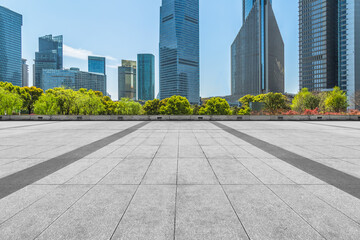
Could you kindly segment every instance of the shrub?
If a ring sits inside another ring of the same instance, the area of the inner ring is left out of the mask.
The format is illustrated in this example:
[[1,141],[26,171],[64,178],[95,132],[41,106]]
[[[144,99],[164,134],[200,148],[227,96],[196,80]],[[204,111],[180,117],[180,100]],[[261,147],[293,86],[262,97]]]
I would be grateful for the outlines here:
[[158,99],[153,99],[155,100],[151,100],[147,101],[143,107],[144,111],[146,115],[158,115],[160,112],[160,108],[162,104],[160,100]]
[[338,88],[340,87],[335,87],[333,90],[333,91],[327,93],[327,96],[325,100],[325,107],[326,111],[331,112],[344,112],[346,111],[348,106],[349,106],[347,99],[346,93]]
[[120,101],[116,102],[116,108],[115,110],[116,114],[123,115],[140,115],[142,109],[141,104],[127,98],[122,98]]
[[286,96],[280,93],[275,93],[269,92],[271,93],[266,94],[263,96],[259,95],[259,97],[264,104],[265,104],[265,108],[264,110],[270,112],[268,113],[275,114],[280,112],[278,111],[289,109],[287,102],[288,101]]
[[231,115],[230,106],[226,100],[218,97],[216,98],[212,98],[207,101],[206,100],[205,106],[200,109],[199,112],[200,115]]
[[313,109],[305,109],[302,115],[319,115],[320,113],[319,114],[319,109],[317,108],[315,109],[311,110]]
[[293,110],[288,110],[290,111],[284,112],[283,111],[282,115],[300,115],[300,113]]
[[321,100],[320,97],[310,92],[309,92],[307,88],[303,88],[295,97],[293,101],[291,106],[292,110],[294,110],[298,112],[302,112],[306,110],[307,109],[313,110],[319,107],[320,101]]
[[8,115],[12,115],[14,111],[15,112],[19,112],[21,110],[23,103],[23,102],[20,97],[17,93],[14,93],[4,89],[5,88],[0,87],[0,115],[4,115],[4,114]]
[[250,115],[251,114],[251,110],[250,107],[243,107],[245,108],[241,108],[238,112],[237,114],[240,115]]

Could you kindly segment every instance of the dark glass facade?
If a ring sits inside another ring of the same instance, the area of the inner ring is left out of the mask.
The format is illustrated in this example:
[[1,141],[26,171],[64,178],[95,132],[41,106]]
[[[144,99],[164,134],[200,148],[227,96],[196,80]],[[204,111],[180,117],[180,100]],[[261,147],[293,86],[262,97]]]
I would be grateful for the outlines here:
[[160,87],[160,98],[162,99],[170,97],[174,95],[180,95],[186,97],[190,102],[195,104],[199,103],[200,97],[200,70],[199,41],[199,0],[162,0],[162,5],[160,11]]
[[128,98],[134,100],[136,100],[136,87],[137,89],[136,82],[136,61],[122,60],[122,64],[123,65],[118,68],[118,99],[124,98]]
[[39,38],[39,52],[35,52],[35,73],[34,86],[44,89],[42,78],[42,69],[63,69],[63,36],[58,36],[54,37],[50,35]]
[[79,90],[80,88],[84,88],[90,90],[103,92],[104,96],[106,95],[106,79],[105,74],[84,72],[80,71],[76,68],[72,68],[69,70],[45,69],[42,70],[42,78],[44,89],[44,91],[57,87],[63,87],[70,88],[75,90]]
[[[244,23],[239,33],[231,46],[231,85],[232,95],[240,97],[249,94],[256,95],[269,92],[284,92],[284,45],[280,31],[278,27],[276,19],[272,9],[271,1],[265,0],[258,0],[254,1],[244,0]],[[251,5],[251,11],[249,9]]]
[[29,85],[29,68],[26,62],[28,61],[26,59],[22,59],[22,87],[30,86]]
[[299,68],[300,88],[307,88],[311,91],[319,91],[332,88],[338,85],[338,61],[337,57],[338,35],[337,30],[338,20],[338,4],[337,0],[299,0]]
[[9,82],[13,84],[18,86],[22,86],[22,51],[21,35],[22,19],[22,15],[21,15],[1,6],[0,7],[0,81]]
[[137,99],[140,100],[153,100],[155,97],[155,56],[151,54],[138,54],[137,59]]

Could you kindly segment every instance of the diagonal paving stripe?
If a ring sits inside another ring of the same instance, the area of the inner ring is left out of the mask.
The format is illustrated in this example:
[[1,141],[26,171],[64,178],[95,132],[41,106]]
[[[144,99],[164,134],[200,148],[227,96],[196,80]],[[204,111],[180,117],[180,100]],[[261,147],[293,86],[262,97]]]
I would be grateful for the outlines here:
[[321,180],[327,183],[336,187],[341,190],[346,192],[359,199],[360,199],[360,179],[358,178],[315,161],[297,154],[254,137],[227,126],[218,122],[211,122],[215,125],[225,131],[241,139],[266,152],[291,165]]
[[0,179],[0,199],[1,199],[31,184],[61,169],[83,158],[108,145],[119,139],[124,137],[134,132],[150,122],[143,122],[136,125],[114,134],[89,144],[78,148],[69,152],[36,165]]

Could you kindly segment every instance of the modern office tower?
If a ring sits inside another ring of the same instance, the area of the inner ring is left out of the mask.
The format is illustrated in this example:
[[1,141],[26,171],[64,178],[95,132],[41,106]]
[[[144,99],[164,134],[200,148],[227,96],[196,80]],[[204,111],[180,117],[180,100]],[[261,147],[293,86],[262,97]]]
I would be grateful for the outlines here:
[[118,96],[119,100],[122,98],[127,98],[131,99],[136,100],[136,61],[122,60],[122,66],[118,67]]
[[311,91],[320,91],[332,88],[338,85],[338,69],[337,48],[338,8],[338,0],[310,0],[299,0],[299,70],[300,88],[307,88]]
[[29,85],[29,68],[27,64],[26,65],[27,60],[26,59],[22,59],[22,87],[30,86]]
[[151,54],[138,54],[137,59],[137,99],[146,101],[149,100],[153,100],[155,97],[155,56]]
[[160,11],[160,72],[160,98],[162,99],[170,97],[174,95],[180,95],[186,97],[192,104],[198,104],[200,100],[199,93],[200,84],[199,77],[200,79],[199,34],[199,0],[162,0],[162,5]]
[[244,21],[241,29],[231,47],[231,90],[232,96],[243,96],[249,94],[256,95],[271,92],[284,92],[284,44],[272,7],[272,1],[268,0],[244,0],[243,5],[243,17]]
[[63,36],[58,36],[54,37],[50,35],[39,38],[39,52],[35,52],[35,79],[34,84],[36,87],[44,89],[42,78],[42,69],[53,69],[58,70],[63,68]]
[[5,82],[9,82],[17,86],[22,86],[22,50],[21,33],[22,23],[22,15],[19,14],[1,6],[0,7],[0,81]]
[[356,0],[342,0],[338,2],[338,20],[339,24],[338,35],[338,83],[341,89],[347,92],[349,99],[350,108],[360,108],[360,1]]
[[104,74],[96,73],[92,73],[80,71],[78,68],[70,68],[69,70],[47,69],[42,69],[42,78],[44,89],[44,91],[57,87],[63,87],[70,88],[76,90],[83,88],[95,91],[99,91],[106,95],[106,78]]
[[88,56],[88,71],[91,72],[96,73],[100,73],[106,75],[106,60],[104,57]]

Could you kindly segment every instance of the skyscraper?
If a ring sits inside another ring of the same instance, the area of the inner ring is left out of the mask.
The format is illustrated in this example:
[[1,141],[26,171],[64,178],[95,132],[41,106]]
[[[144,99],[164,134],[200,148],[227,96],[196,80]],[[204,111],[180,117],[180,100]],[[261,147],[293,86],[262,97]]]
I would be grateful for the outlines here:
[[52,37],[52,35],[47,35],[39,38],[39,52],[35,52],[35,75],[34,84],[35,86],[43,89],[44,88],[42,80],[42,69],[63,69],[63,36]]
[[299,71],[300,89],[305,87],[312,91],[319,91],[328,90],[336,86],[347,92],[349,99],[350,107],[354,109],[356,101],[358,106],[360,105],[360,6],[360,2],[356,0],[321,0],[315,1],[299,0],[299,53],[300,73]]
[[257,95],[262,93],[275,92],[284,92],[284,44],[272,7],[272,0],[243,0],[243,25],[238,34],[231,47],[231,89],[232,95],[240,97],[248,94]]
[[311,91],[319,91],[332,88],[338,85],[338,70],[337,66],[338,61],[337,56],[337,28],[338,23],[337,19],[338,0],[316,0],[318,1],[299,0],[299,70],[300,88],[307,88]]
[[104,57],[88,56],[88,71],[91,72],[96,73],[100,73],[106,75],[106,60]]
[[26,59],[22,59],[22,87],[29,86],[29,71],[27,63],[26,65],[27,60]]
[[350,108],[360,108],[360,1],[356,0],[343,0],[338,3],[339,10],[338,11],[339,15],[338,44],[338,83],[341,89],[347,92],[349,99]]
[[23,16],[19,14],[1,6],[0,7],[0,81],[9,82],[13,84],[18,86],[22,86],[22,54],[21,47],[22,49],[21,37],[22,17]]
[[137,98],[139,100],[153,100],[155,97],[155,56],[151,54],[138,54],[137,59]]
[[119,99],[123,98],[127,98],[131,99],[136,100],[136,61],[122,60],[122,66],[118,67],[118,97]]
[[[106,67],[106,58],[104,57],[88,56],[88,72],[92,73],[96,73],[103,74],[105,77],[105,90],[106,92],[107,90],[107,86]],[[107,93],[105,92],[104,95],[107,95]]]
[[199,0],[162,0],[162,5],[160,11],[160,72],[160,99],[171,97],[173,95],[180,95],[185,97],[192,103],[199,103],[200,75],[199,70],[200,66],[199,47]]

